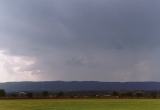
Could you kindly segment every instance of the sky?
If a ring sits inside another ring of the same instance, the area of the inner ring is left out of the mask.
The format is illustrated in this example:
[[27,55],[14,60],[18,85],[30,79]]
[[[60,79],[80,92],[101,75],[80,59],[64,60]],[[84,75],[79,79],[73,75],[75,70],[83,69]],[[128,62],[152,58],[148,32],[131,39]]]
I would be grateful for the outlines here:
[[130,81],[160,81],[160,12],[160,0],[0,0],[0,82],[17,81],[48,81],[53,80],[76,81],[107,81],[112,82],[123,81],[121,82]]

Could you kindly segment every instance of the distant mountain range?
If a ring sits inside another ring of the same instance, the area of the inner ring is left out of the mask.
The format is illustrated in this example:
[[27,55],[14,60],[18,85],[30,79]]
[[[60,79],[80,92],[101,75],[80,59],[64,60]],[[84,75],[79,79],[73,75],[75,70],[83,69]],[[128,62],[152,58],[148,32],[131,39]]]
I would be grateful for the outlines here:
[[136,90],[146,90],[150,91],[155,90],[160,90],[160,82],[107,82],[89,81],[48,81],[44,82],[14,82],[0,83],[0,89],[4,89],[8,92],[25,91],[107,91],[105,90],[112,91],[114,90],[117,91]]

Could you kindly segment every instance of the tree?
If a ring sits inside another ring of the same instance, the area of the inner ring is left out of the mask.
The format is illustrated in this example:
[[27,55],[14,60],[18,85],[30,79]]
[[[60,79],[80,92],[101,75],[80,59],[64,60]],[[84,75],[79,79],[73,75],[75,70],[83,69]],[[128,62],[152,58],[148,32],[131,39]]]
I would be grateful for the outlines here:
[[112,94],[112,96],[119,96],[119,92],[115,91],[113,91]]
[[154,91],[150,93],[150,96],[153,98],[157,98],[158,97],[158,93],[155,91]]
[[0,97],[5,97],[6,95],[6,93],[4,89],[0,89]]
[[127,97],[133,97],[133,93],[130,91],[129,91],[125,93]]
[[32,92],[28,92],[27,95],[28,98],[33,98],[33,93]]
[[43,91],[42,94],[43,97],[48,97],[49,96],[49,92],[47,91]]
[[59,97],[63,97],[64,96],[64,92],[60,91],[62,92],[58,92],[57,95]]

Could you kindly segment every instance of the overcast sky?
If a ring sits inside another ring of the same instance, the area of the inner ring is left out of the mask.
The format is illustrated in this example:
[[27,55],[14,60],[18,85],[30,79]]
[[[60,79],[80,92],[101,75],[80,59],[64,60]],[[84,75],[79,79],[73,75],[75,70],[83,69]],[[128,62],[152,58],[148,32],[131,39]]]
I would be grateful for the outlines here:
[[80,80],[112,81],[160,81],[160,5],[160,0],[0,0],[0,82],[13,81],[28,81],[61,80],[73,81]]

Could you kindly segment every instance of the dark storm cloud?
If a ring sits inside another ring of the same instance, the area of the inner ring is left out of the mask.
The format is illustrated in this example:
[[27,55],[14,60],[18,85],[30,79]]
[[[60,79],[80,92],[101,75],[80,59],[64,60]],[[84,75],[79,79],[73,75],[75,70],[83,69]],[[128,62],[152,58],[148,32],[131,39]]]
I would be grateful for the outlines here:
[[133,1],[123,0],[80,0],[16,0],[12,1],[6,0],[1,0],[0,5],[1,9],[0,14],[0,48],[8,50],[11,55],[33,56],[37,58],[37,62],[34,66],[42,71],[40,74],[45,78],[39,80],[92,80],[115,81],[153,80],[157,80],[158,72],[160,71],[157,66],[159,63],[158,59],[160,35],[159,31],[160,25],[159,7],[160,3],[158,0],[153,1],[147,0],[135,0]]

